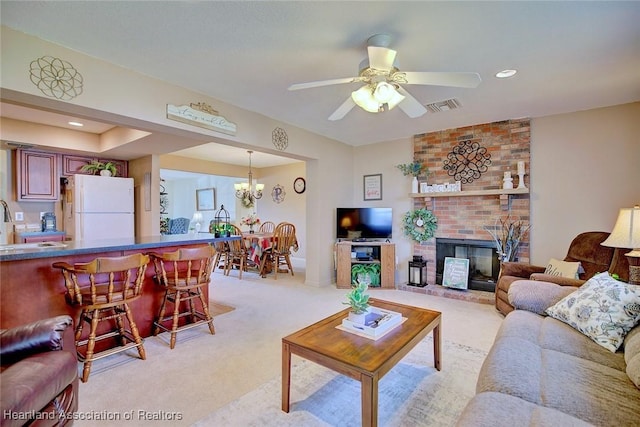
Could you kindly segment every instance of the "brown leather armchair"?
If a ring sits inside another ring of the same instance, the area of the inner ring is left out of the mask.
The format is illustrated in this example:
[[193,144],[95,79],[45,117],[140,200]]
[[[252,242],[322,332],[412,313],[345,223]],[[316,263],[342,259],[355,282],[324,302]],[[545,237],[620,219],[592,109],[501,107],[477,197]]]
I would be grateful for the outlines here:
[[631,249],[618,249],[602,246],[601,243],[609,236],[609,232],[584,232],[575,237],[571,243],[564,261],[575,262],[579,261],[584,271],[579,275],[579,279],[558,277],[544,274],[546,268],[542,266],[537,266],[519,262],[505,262],[501,264],[501,270],[496,287],[495,298],[495,304],[498,311],[505,315],[514,310],[508,299],[508,292],[512,283],[518,280],[535,280],[549,282],[564,286],[572,286],[579,287],[598,272],[608,271],[619,275],[621,280],[628,281],[628,259],[623,255]]
[[78,408],[78,370],[71,316],[63,315],[34,322],[9,329],[0,331],[0,354],[1,358],[0,389],[0,413],[2,417],[0,423],[3,427],[28,425],[33,426],[58,426],[71,425],[73,421],[73,414]]

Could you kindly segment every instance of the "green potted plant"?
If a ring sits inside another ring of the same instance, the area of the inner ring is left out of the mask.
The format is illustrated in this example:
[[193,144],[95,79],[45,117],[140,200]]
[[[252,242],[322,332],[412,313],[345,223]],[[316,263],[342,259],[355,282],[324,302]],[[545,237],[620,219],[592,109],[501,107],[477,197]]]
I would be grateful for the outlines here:
[[351,306],[351,310],[349,314],[349,320],[355,323],[364,324],[365,322],[365,317],[369,307],[369,296],[366,292],[368,289],[368,284],[364,281],[358,280],[351,290],[347,295],[348,302],[343,303]]
[[117,170],[115,164],[112,162],[107,162],[105,163],[95,160],[90,163],[82,166],[81,171],[84,172],[88,172],[94,175],[99,174],[105,176],[117,176]]
[[429,174],[428,168],[418,161],[414,160],[412,163],[406,164],[400,164],[395,166],[402,171],[404,176],[412,175],[412,193],[418,193],[419,189],[418,187],[419,185],[418,178],[421,174],[425,174],[425,179]]
[[422,174],[428,175],[428,168],[421,163],[417,161],[413,161],[412,163],[406,164],[400,164],[396,166],[402,172],[405,177],[410,175],[416,178]]

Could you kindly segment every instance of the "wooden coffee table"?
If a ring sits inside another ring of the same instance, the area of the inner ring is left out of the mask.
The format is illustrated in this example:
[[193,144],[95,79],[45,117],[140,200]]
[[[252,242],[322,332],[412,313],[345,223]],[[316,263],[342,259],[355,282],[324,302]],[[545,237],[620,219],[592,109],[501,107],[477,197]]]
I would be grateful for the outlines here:
[[406,320],[381,338],[374,340],[345,331],[336,328],[348,314],[349,309],[344,310],[290,335],[282,339],[282,411],[290,412],[291,355],[295,354],[361,382],[362,426],[376,426],[378,417],[378,381],[399,361],[433,330],[434,362],[436,370],[441,370],[441,339],[440,328],[441,316],[440,312],[374,299],[370,299],[373,306],[402,313]]

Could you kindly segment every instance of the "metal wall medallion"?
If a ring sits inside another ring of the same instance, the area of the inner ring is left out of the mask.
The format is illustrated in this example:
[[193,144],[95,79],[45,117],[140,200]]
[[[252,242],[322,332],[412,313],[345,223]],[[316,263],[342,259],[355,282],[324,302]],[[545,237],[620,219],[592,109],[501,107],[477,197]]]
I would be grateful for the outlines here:
[[443,168],[447,171],[449,176],[453,176],[455,180],[460,181],[464,184],[471,183],[480,177],[482,173],[486,172],[491,164],[491,156],[485,147],[481,147],[479,143],[468,140],[460,142],[447,156],[447,159],[443,160]]
[[288,136],[285,130],[277,126],[272,133],[272,140],[273,144],[278,150],[283,151],[288,147]]
[[286,194],[284,187],[278,184],[276,184],[273,188],[271,194],[274,201],[274,202],[279,203],[283,202],[285,198]]
[[68,62],[61,59],[49,56],[45,56],[31,62],[30,67],[30,78],[33,84],[37,86],[45,95],[63,100],[70,100],[81,94],[83,90],[83,79],[81,74]]

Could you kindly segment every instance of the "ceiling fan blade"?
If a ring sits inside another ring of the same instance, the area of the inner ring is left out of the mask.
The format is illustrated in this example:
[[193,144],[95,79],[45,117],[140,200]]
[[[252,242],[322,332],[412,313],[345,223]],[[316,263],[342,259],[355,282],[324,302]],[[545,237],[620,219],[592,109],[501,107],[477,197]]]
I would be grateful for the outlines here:
[[369,67],[380,70],[391,70],[393,66],[397,52],[394,50],[384,47],[372,46],[368,46]]
[[426,108],[402,87],[400,87],[396,90],[406,98],[397,105],[402,110],[411,118],[416,118],[421,116],[427,112]]
[[329,116],[328,120],[333,121],[339,120],[343,118],[356,104],[355,103],[352,99],[350,95],[345,102],[335,111]]
[[443,86],[455,87],[474,88],[480,84],[481,78],[478,73],[468,72],[404,72],[408,84]]
[[342,78],[311,82],[295,84],[292,85],[287,89],[291,91],[295,90],[326,86],[331,85],[337,84],[350,83],[356,81],[357,77],[350,77],[346,78]]

